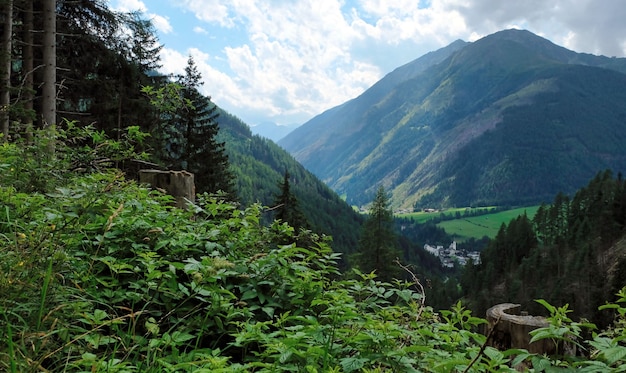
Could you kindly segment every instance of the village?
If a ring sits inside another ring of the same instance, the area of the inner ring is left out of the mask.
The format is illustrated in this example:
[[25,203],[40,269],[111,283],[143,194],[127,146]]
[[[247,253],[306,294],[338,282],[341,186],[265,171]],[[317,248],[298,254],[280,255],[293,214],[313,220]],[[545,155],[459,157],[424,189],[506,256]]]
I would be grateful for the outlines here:
[[446,248],[440,245],[436,246],[432,246],[428,244],[424,244],[424,249],[430,253],[436,256],[440,259],[442,266],[449,268],[454,268],[455,264],[462,266],[465,266],[469,261],[471,259],[474,265],[480,264],[480,253],[476,251],[472,251],[468,252],[464,250],[458,250],[456,242],[454,241]]

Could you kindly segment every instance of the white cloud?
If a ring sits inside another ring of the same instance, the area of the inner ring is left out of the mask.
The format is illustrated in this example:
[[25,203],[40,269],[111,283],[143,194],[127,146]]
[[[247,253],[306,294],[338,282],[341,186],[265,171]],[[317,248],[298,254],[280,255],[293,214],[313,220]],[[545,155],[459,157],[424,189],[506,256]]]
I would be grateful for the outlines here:
[[195,48],[188,50],[186,54],[180,52],[169,48],[163,48],[161,52],[161,59],[162,65],[161,72],[167,75],[180,75],[184,74],[184,69],[187,65],[188,57],[192,56],[200,74],[202,75],[204,84],[198,89],[205,95],[217,98],[217,103],[229,111],[236,108],[244,108],[245,106],[240,104],[243,94],[230,76],[212,67],[210,63],[211,57],[207,54]]
[[462,15],[470,30],[482,35],[486,35],[502,29],[512,24],[521,26],[545,37],[556,43],[577,51],[582,51],[591,53],[622,56],[626,54],[626,49],[622,47],[626,40],[626,7],[623,0],[554,0],[550,1],[540,0],[512,1],[488,0],[442,0],[446,8],[458,11]]
[[160,32],[164,34],[172,33],[173,29],[168,17],[152,13],[148,13],[148,9],[144,2],[140,0],[118,0],[113,4],[111,9],[120,12],[139,12],[145,14],[148,19],[150,19],[155,28]]
[[231,27],[234,25],[234,21],[229,18],[229,13],[228,6],[231,2],[228,0],[179,0],[175,2],[182,8],[191,11],[200,20],[213,23],[217,23],[222,26],[227,27]]
[[[405,0],[176,0],[171,1],[183,10],[191,12],[204,24],[193,29],[195,33],[217,35],[216,30],[228,30],[244,36],[248,40],[232,39],[221,45],[221,50],[212,50],[211,56],[199,50],[191,50],[206,82],[204,89],[226,108],[246,120],[261,115],[266,119],[282,123],[290,121],[304,121],[326,109],[355,97],[392,69],[457,39],[472,41],[505,28],[525,28],[574,50],[617,55],[626,55],[626,8],[621,0],[528,0],[515,2],[496,0],[435,0],[427,1]],[[164,50],[163,64],[175,63],[180,70],[185,66],[186,56],[175,56],[174,51]],[[119,0],[126,6],[143,6],[140,0]]]
[[209,32],[205,29],[199,26],[197,26],[193,28],[194,33],[198,34],[202,34],[207,35],[208,33]]
[[167,34],[173,31],[173,28],[169,21],[170,20],[166,17],[155,14],[150,14],[149,17],[151,20],[153,24],[156,29],[164,34]]
[[131,12],[133,11],[146,12],[147,8],[143,1],[139,0],[117,0],[115,7],[113,9],[123,12]]
[[[351,41],[359,37],[342,14],[340,2],[333,0],[321,0],[301,1],[295,3],[280,1],[224,1],[223,6],[215,2],[209,5],[204,1],[185,0],[185,5],[194,12],[197,18],[221,27],[245,27],[249,41],[245,44],[226,47],[222,52],[232,74],[228,81],[221,77],[220,82],[212,81],[208,74],[214,74],[218,71],[209,67],[212,61],[206,60],[207,64],[205,78],[207,89],[215,88],[211,94],[222,102],[227,101],[229,107],[237,107],[254,112],[264,111],[268,116],[280,121],[279,117],[292,117],[302,121],[319,112],[354,97],[381,77],[380,70],[374,65],[352,59],[349,52]],[[223,17],[218,17],[215,12],[207,12],[206,9],[216,10]],[[212,84],[226,84],[219,88]]]

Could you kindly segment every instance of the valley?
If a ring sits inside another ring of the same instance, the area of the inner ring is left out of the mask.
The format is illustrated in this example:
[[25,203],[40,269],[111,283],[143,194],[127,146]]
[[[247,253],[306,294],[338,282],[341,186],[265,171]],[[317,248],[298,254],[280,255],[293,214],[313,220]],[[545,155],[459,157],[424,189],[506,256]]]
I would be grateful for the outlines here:
[[[503,224],[507,224],[521,215],[526,214],[531,221],[540,206],[531,206],[529,207],[518,208],[507,210],[500,210],[483,214],[476,214],[473,216],[457,216],[443,212],[447,216],[444,218],[436,218],[438,221],[437,226],[444,229],[456,242],[463,242],[471,238],[479,239],[485,236],[490,238],[494,238]],[[450,219],[453,215],[455,217]],[[425,222],[429,220],[422,220]]]
[[[0,1],[1,35],[0,120],[0,371],[17,372],[355,372],[473,372],[626,371],[626,64],[626,59],[576,53],[526,30],[503,30],[469,42],[458,40],[396,68],[369,88],[343,92],[338,101],[300,76],[312,76],[309,66],[274,48],[252,65],[244,56],[259,56],[256,49],[222,47],[248,71],[261,72],[229,83],[227,74],[219,77],[220,99],[241,100],[239,88],[264,94],[234,106],[277,115],[259,122],[255,129],[214,102],[201,86],[219,72],[206,66],[214,57],[190,52],[182,75],[161,71],[160,58],[174,54],[157,40],[153,14],[113,9],[107,1]],[[577,353],[543,354],[502,345],[492,337],[495,325],[486,330],[485,311],[496,304],[513,302],[548,321],[532,332],[534,339],[577,345]],[[380,76],[370,64],[338,65],[329,61],[338,77],[347,74],[369,85]],[[284,123],[318,111],[304,102],[339,102],[347,92],[358,96],[321,113],[289,133]],[[344,53],[344,49],[324,49],[330,41],[313,34],[316,44],[307,63]],[[272,1],[262,13],[285,14],[296,6]],[[212,44],[231,38],[247,17],[236,17],[224,37],[210,38]],[[282,107],[278,107],[269,86],[284,79],[294,83],[280,88]],[[288,14],[310,32],[305,21],[313,10]],[[224,2],[245,9],[259,2]],[[294,93],[305,94],[307,101],[289,101]],[[282,61],[275,66],[262,61],[276,56]]]
[[626,139],[626,90],[626,59],[580,54],[564,48],[525,30],[504,30],[470,43],[455,42],[394,70],[362,94],[311,119],[279,141],[294,157],[352,205],[363,206],[369,202],[378,186],[383,185],[391,194],[391,204],[396,209],[448,208],[454,206],[495,205],[533,205],[548,201],[558,192],[573,193],[602,169],[626,170],[626,149],[621,145]]

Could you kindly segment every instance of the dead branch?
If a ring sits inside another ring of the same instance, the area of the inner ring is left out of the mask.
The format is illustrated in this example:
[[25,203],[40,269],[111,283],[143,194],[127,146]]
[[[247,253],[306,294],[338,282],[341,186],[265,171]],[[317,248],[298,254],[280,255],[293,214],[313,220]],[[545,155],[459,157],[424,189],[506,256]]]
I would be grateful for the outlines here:
[[422,295],[419,310],[416,316],[416,320],[417,322],[420,318],[422,313],[425,306],[426,297],[425,290],[423,286],[416,275],[406,266],[401,263],[400,263],[398,258],[397,257],[395,261],[398,266],[399,266],[406,271],[411,275],[412,280],[418,288]]
[[484,352],[484,351],[496,328],[500,320],[500,315],[489,331],[486,339],[484,343],[482,344],[480,349],[478,353],[475,357],[466,368],[463,372],[463,373],[467,373],[471,367],[471,366],[475,364]]

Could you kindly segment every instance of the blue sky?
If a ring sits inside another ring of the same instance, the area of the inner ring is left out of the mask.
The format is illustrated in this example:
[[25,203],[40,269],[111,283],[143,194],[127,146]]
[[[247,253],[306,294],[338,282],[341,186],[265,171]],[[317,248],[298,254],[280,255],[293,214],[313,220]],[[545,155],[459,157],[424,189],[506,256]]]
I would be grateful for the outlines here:
[[111,8],[124,11],[139,10],[152,20],[158,31],[159,40],[164,46],[161,57],[163,73],[182,73],[189,55],[193,56],[203,77],[204,84],[201,90],[216,103],[252,126],[264,122],[283,124],[301,124],[318,114],[357,96],[395,68],[458,39],[472,41],[505,28],[524,28],[575,51],[621,57],[626,56],[626,2],[622,0],[310,0],[108,0]]

